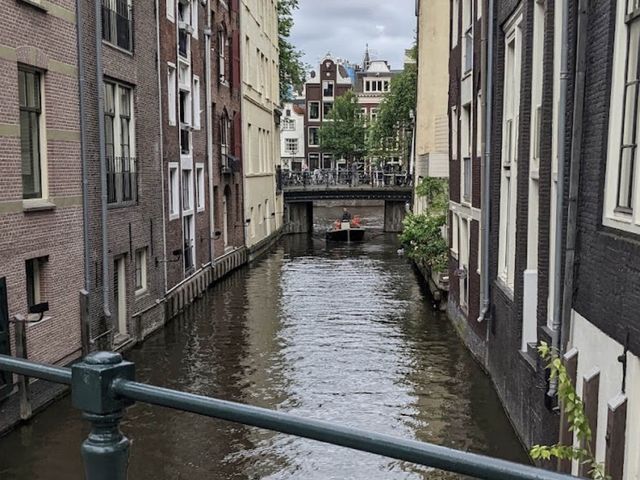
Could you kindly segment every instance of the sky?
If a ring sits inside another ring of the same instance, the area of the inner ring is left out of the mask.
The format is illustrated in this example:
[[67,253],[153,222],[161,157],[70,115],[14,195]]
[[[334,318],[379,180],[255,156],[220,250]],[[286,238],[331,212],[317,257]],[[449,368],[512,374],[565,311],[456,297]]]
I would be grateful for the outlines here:
[[395,70],[402,68],[405,50],[412,45],[416,29],[415,0],[299,0],[299,9],[294,12],[294,26],[291,36],[292,43],[304,53],[304,62],[316,69],[321,59],[329,52],[335,58],[343,58],[355,63],[361,63],[367,42],[372,59],[387,59]]

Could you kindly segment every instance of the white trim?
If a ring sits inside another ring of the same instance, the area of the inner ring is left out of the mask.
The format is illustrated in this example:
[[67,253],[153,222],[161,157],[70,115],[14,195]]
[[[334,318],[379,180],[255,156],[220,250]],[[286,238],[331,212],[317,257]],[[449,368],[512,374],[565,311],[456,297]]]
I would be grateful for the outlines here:
[[[179,162],[168,162],[168,188],[169,194],[167,197],[169,200],[168,213],[169,211],[169,220],[174,220],[180,218],[180,189],[179,182],[180,184]],[[172,204],[176,208],[172,211]],[[172,172],[174,172],[174,176],[172,178]]]
[[481,209],[464,204],[461,204],[450,200],[449,205],[449,209],[459,215],[465,218],[474,220],[480,222],[481,218]]
[[205,187],[204,174],[205,170],[204,167],[204,163],[196,163],[196,190],[197,188],[196,203],[197,201],[196,208],[197,212],[201,212],[205,211],[206,204],[205,199]]

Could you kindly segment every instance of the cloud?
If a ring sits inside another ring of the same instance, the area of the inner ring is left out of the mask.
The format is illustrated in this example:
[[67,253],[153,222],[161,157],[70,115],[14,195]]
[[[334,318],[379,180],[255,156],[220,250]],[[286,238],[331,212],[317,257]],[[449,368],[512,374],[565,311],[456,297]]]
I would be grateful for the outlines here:
[[300,8],[294,12],[294,24],[291,41],[305,53],[304,60],[314,68],[328,51],[335,57],[343,58],[359,64],[362,60],[367,43],[373,58],[388,60],[393,68],[401,68],[404,57],[404,50],[411,46],[415,38],[416,22],[414,11],[415,0],[397,0],[390,2],[378,0],[300,0],[299,4]]

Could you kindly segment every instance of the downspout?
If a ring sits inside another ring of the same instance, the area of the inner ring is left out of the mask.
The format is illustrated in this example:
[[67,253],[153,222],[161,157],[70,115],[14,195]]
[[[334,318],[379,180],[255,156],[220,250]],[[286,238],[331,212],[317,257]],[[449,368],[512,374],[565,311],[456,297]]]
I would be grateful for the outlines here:
[[[564,180],[566,149],[566,106],[569,74],[568,67],[568,32],[569,20],[568,16],[569,0],[562,0],[561,34],[560,83],[558,115],[558,126],[557,130],[558,146],[557,159],[558,163],[555,229],[555,242],[554,246],[555,254],[553,271],[554,281],[554,297],[552,331],[552,347],[555,352],[559,352],[562,308],[561,298],[563,293],[561,281],[562,257],[563,241],[562,243],[564,199]],[[557,378],[551,378],[547,395],[552,398],[557,392]]]
[[482,239],[481,244],[481,311],[477,321],[482,322],[488,318],[490,306],[490,222],[491,190],[490,186],[491,166],[491,142],[493,105],[492,101],[493,93],[493,51],[494,41],[493,37],[494,13],[494,0],[488,0],[488,10],[483,17],[483,24],[482,53],[483,57],[482,66],[483,91],[482,100],[485,115],[483,143],[482,147],[484,158],[481,183],[482,187],[481,232]]
[[79,93],[80,137],[81,170],[82,180],[83,218],[84,260],[84,287],[87,292],[91,291],[90,280],[91,282],[90,268],[91,264],[89,226],[89,208],[88,185],[88,170],[86,150],[86,106],[85,102],[86,94],[84,56],[82,45],[83,33],[83,26],[81,8],[81,0],[76,0],[76,25],[78,42],[77,43],[78,69]]
[[96,35],[95,39],[96,43],[96,76],[98,111],[99,153],[100,169],[101,195],[102,249],[103,313],[107,324],[111,319],[111,314],[109,304],[109,267],[108,262],[109,258],[108,254],[107,201],[107,180],[105,147],[104,116],[104,89],[103,70],[102,47],[102,8],[100,0],[95,0],[95,7]]
[[205,75],[206,79],[205,83],[206,87],[205,97],[206,105],[207,144],[208,180],[209,202],[209,250],[210,260],[213,266],[214,261],[215,249],[214,241],[215,235],[214,193],[213,176],[213,122],[212,101],[211,88],[212,90],[211,71],[211,40],[212,32],[211,17],[210,0],[207,0],[207,27],[204,32],[205,40]]
[[579,184],[581,165],[580,161],[583,132],[582,122],[584,107],[585,77],[586,65],[586,44],[588,17],[588,0],[579,0],[577,27],[576,54],[576,63],[572,133],[568,203],[567,229],[562,312],[562,320],[559,345],[562,353],[566,350],[571,331],[571,316],[573,301],[575,254],[577,231],[577,214],[579,190]]
[[158,88],[159,128],[159,157],[161,180],[162,213],[163,217],[162,226],[162,231],[163,245],[162,250],[163,254],[164,284],[164,292],[166,296],[168,290],[167,267],[167,260],[166,223],[166,211],[165,186],[164,167],[163,144],[164,139],[163,132],[163,115],[162,104],[161,61],[160,38],[160,24],[159,1],[155,0],[156,24],[156,46],[157,50],[156,55]]

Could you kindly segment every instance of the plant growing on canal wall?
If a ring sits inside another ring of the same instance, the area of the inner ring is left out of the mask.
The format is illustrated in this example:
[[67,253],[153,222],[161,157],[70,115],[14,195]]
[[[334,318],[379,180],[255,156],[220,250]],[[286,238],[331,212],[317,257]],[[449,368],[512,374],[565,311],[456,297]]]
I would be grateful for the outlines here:
[[405,218],[403,230],[400,239],[406,250],[409,257],[417,263],[425,265],[435,272],[441,272],[446,271],[448,263],[448,245],[443,233],[443,228],[447,222],[448,185],[444,179],[434,178],[424,178],[416,188],[416,194],[426,200],[427,206],[424,213],[418,214],[410,214]]
[[546,362],[546,367],[550,372],[550,378],[558,380],[558,399],[569,425],[569,430],[575,433],[579,447],[557,444],[549,446],[534,445],[529,452],[533,460],[549,460],[553,458],[561,460],[576,460],[589,466],[589,473],[594,480],[604,480],[609,478],[605,475],[604,465],[596,460],[592,444],[592,432],[584,408],[584,403],[577,393],[557,352],[550,347],[546,342],[542,342],[538,347],[538,352],[542,360]]

